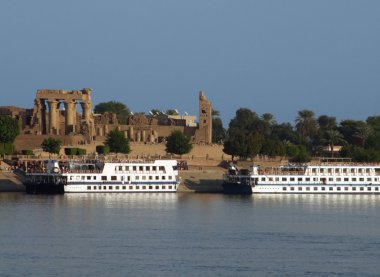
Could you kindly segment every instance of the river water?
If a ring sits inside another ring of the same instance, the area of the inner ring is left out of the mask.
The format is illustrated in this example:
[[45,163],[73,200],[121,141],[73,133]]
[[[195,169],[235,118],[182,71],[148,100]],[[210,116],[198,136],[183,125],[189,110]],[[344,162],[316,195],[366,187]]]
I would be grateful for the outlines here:
[[299,275],[322,276],[338,275],[349,276],[380,276],[380,196],[366,195],[256,195],[245,197],[214,194],[181,193],[173,194],[71,194],[52,196],[17,193],[0,193],[0,276],[201,276],[295,276]]

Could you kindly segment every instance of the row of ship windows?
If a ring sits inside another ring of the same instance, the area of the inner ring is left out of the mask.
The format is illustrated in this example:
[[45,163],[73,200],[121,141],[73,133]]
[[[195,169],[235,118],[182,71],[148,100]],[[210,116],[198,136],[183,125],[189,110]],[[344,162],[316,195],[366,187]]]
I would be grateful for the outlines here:
[[346,168],[340,169],[342,168],[334,168],[336,169],[328,168],[324,168],[316,169],[318,168],[313,168],[311,169],[312,173],[350,173],[369,173],[371,172],[369,168],[352,168],[350,169]]
[[[166,188],[166,186],[146,186],[145,185],[141,186],[87,186],[87,190],[128,190],[140,190],[140,187],[141,187],[141,190],[150,190],[154,189],[159,190],[165,190]],[[167,189],[173,189],[173,187],[174,186],[171,185],[167,186]]]
[[[158,175],[152,176],[154,175],[145,176],[147,175],[141,175],[143,176],[136,175],[134,179],[135,180],[173,180],[173,176],[171,175],[165,176],[167,175],[161,175],[163,176]],[[131,181],[131,176],[101,176],[101,181]],[[70,176],[70,180],[74,181],[75,180],[79,181],[92,180],[97,180],[97,176],[91,175],[86,175],[88,176],[81,175],[83,176]]]
[[116,166],[115,169],[115,171],[149,171],[147,172],[153,171],[157,171],[157,169],[160,171],[165,171],[165,167],[163,166]]
[[[313,187],[313,190],[316,191],[320,188],[321,191],[326,191],[327,189],[328,188],[329,191],[333,191],[334,187],[318,187]],[[336,187],[336,191],[342,191],[343,188],[341,187]],[[297,190],[299,191],[303,191],[303,187],[298,187]],[[282,187],[283,191],[287,191],[288,189],[288,187]],[[358,189],[355,187],[351,187],[352,191],[356,191]],[[290,187],[289,189],[290,191],[294,191],[295,189],[294,187]],[[310,187],[306,187],[305,189],[306,191],[310,191],[311,189]],[[364,187],[360,187],[359,189],[360,191],[364,191],[365,189]],[[372,191],[372,187],[367,187],[367,191]],[[379,191],[379,187],[374,187],[374,191]],[[349,187],[344,187],[344,191],[348,191],[349,189]]]
[[[331,182],[337,181],[335,182],[340,182],[342,181],[347,182],[351,181],[356,182],[356,181],[363,182],[365,181],[370,182],[375,181],[373,182],[378,182],[380,178],[364,178],[362,177],[358,178],[352,177],[354,178],[349,178],[347,177],[343,178],[337,177],[339,178],[303,178],[301,177],[297,178],[291,177],[289,178],[283,177],[282,176],[281,181],[288,181],[292,182],[296,181],[300,182],[304,181],[308,182],[313,181],[317,182],[320,181],[325,181],[327,180]],[[279,177],[271,177],[267,178],[262,176],[261,181],[270,181],[268,182],[275,181],[277,182],[281,180],[280,179]]]

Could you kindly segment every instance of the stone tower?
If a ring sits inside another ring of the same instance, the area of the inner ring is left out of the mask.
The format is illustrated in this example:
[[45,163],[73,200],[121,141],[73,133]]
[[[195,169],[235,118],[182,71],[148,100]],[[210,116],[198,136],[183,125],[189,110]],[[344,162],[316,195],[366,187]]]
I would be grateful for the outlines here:
[[200,135],[204,138],[204,143],[209,144],[213,143],[212,142],[212,105],[210,101],[207,101],[203,91],[199,91],[199,131]]

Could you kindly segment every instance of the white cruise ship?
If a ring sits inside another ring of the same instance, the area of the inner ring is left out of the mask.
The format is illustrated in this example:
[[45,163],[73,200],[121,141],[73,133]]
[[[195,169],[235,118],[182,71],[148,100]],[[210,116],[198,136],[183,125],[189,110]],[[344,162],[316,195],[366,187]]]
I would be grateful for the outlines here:
[[177,160],[155,160],[153,161],[137,161],[115,162],[72,162],[64,164],[60,164],[56,161],[46,161],[46,172],[42,173],[31,173],[27,174],[28,181],[25,183],[28,193],[80,193],[133,192],[176,192],[178,188],[180,181],[178,174],[177,164]]
[[223,185],[225,193],[249,194],[252,193],[283,193],[300,194],[304,193],[315,194],[380,194],[380,165],[370,164],[340,163],[319,163],[317,164],[295,165],[281,166],[277,168],[263,169],[256,165],[252,166],[251,170],[247,173],[236,170],[230,168],[228,173],[224,177],[224,181]]

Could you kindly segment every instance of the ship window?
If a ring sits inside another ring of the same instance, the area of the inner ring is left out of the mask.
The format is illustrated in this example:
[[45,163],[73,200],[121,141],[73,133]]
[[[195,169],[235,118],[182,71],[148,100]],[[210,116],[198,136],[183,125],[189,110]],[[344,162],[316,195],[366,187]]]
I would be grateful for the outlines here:
[[282,181],[286,181],[286,178],[284,177],[283,176]]
[[367,187],[367,190],[370,191],[371,191],[371,187]]
[[364,178],[358,178],[360,179],[358,180],[363,182],[364,180]]
[[269,181],[273,181],[273,178],[271,177],[269,177]]
[[283,191],[286,191],[288,189],[285,187],[283,187]]
[[103,190],[106,190],[106,186],[103,186]]
[[166,176],[162,176],[162,180],[166,180]]
[[118,186],[116,186],[115,189],[118,190],[121,188]]
[[352,191],[356,191],[356,187],[352,187]]
[[335,171],[335,173],[339,173],[339,168],[336,168]]
[[101,176],[101,180],[104,181],[106,181],[107,180],[107,176]]
[[316,173],[316,168],[312,168],[312,173]]
[[169,180],[172,180],[172,176],[170,174],[168,177]]
[[139,171],[143,171],[144,169],[143,170],[144,167],[143,166],[139,166]]
[[142,176],[142,180],[146,180],[146,176],[144,176],[146,175]]
[[261,181],[265,181],[265,176],[264,178],[263,176]]
[[349,181],[349,178],[344,178],[344,181],[347,182]]
[[355,171],[355,169],[353,167],[351,170],[351,173],[354,173]]
[[70,180],[74,180],[74,176],[70,176]]
[[318,178],[313,178],[313,181],[318,181]]
[[162,171],[166,170],[165,169],[164,166],[159,166],[159,170]]
[[87,180],[91,180],[91,176],[87,176]]
[[378,191],[380,189],[377,187],[375,187],[375,191]]
[[93,189],[96,190],[97,190],[97,187],[95,185]]
[[117,181],[117,177],[115,176],[111,176],[111,180],[115,181],[116,179]]
[[367,168],[366,171],[368,174],[370,171],[370,169]]
[[96,180],[96,176],[93,176],[93,180]]
[[360,167],[358,170],[359,173],[362,173],[362,169]]
[[347,191],[348,191],[348,187],[345,187],[344,190]]
[[275,181],[279,181],[279,178],[277,177],[276,176]]
[[367,178],[368,183],[369,182],[372,182],[372,178]]
[[128,171],[130,170],[129,166],[125,166],[125,170]]
[[339,187],[337,187],[337,191],[340,191],[342,189]]
[[135,176],[135,180],[139,180],[140,178],[140,176]]
[[356,178],[352,178],[352,181],[356,181]]
[[302,178],[298,178],[298,181],[302,181]]
[[310,178],[306,178],[305,181],[310,181]]
[[298,187],[298,190],[301,191],[302,191],[302,187]]
[[141,186],[143,187],[141,188],[145,190],[146,188],[146,186]]
[[166,189],[166,186],[162,186],[162,189]]
[[293,178],[290,178],[290,181],[295,181],[295,178],[291,177]]
[[131,179],[131,177],[129,176],[127,176],[127,180],[130,181]]
[[119,166],[119,171],[122,171],[122,166]]
[[329,187],[329,190],[332,191],[333,189],[333,187]]
[[333,178],[329,178],[329,181],[333,181]]
[[310,191],[310,187],[306,187],[306,190],[309,191]]
[[76,180],[80,180],[80,176],[76,176]]
[[343,173],[347,173],[347,169],[345,167],[343,170]]
[[168,189],[172,189],[172,186],[168,186]]
[[341,178],[337,178],[337,181],[340,182],[341,182]]
[[155,189],[159,189],[159,186],[155,186]]
[[133,186],[129,186],[129,189],[132,190],[133,188]]
[[155,179],[158,180],[159,180],[159,176],[155,176]]
[[133,171],[136,171],[137,169],[137,167],[135,166],[133,166]]
[[147,165],[145,168],[146,171],[149,171],[150,169],[149,165],[148,167]]
[[122,189],[125,190],[126,188],[126,186],[122,186]]
[[318,189],[318,187],[314,187],[314,191],[317,191]]
[[290,190],[293,191],[294,191],[294,187],[291,187]]
[[364,189],[364,187],[360,187],[360,191],[363,191]]
[[81,180],[85,180],[85,176],[81,176]]
[[325,191],[325,187],[321,187],[321,190],[324,191]]
[[154,165],[152,168],[153,171],[156,171],[157,169],[156,165],[155,167]]
[[149,186],[149,189],[153,189],[153,186]]
[[91,186],[87,186],[87,190],[91,190]]
[[109,186],[109,189],[112,190],[113,188],[113,186]]
[[149,180],[153,180],[153,176],[150,175],[149,178]]
[[328,173],[332,173],[332,169],[330,167],[328,170]]

